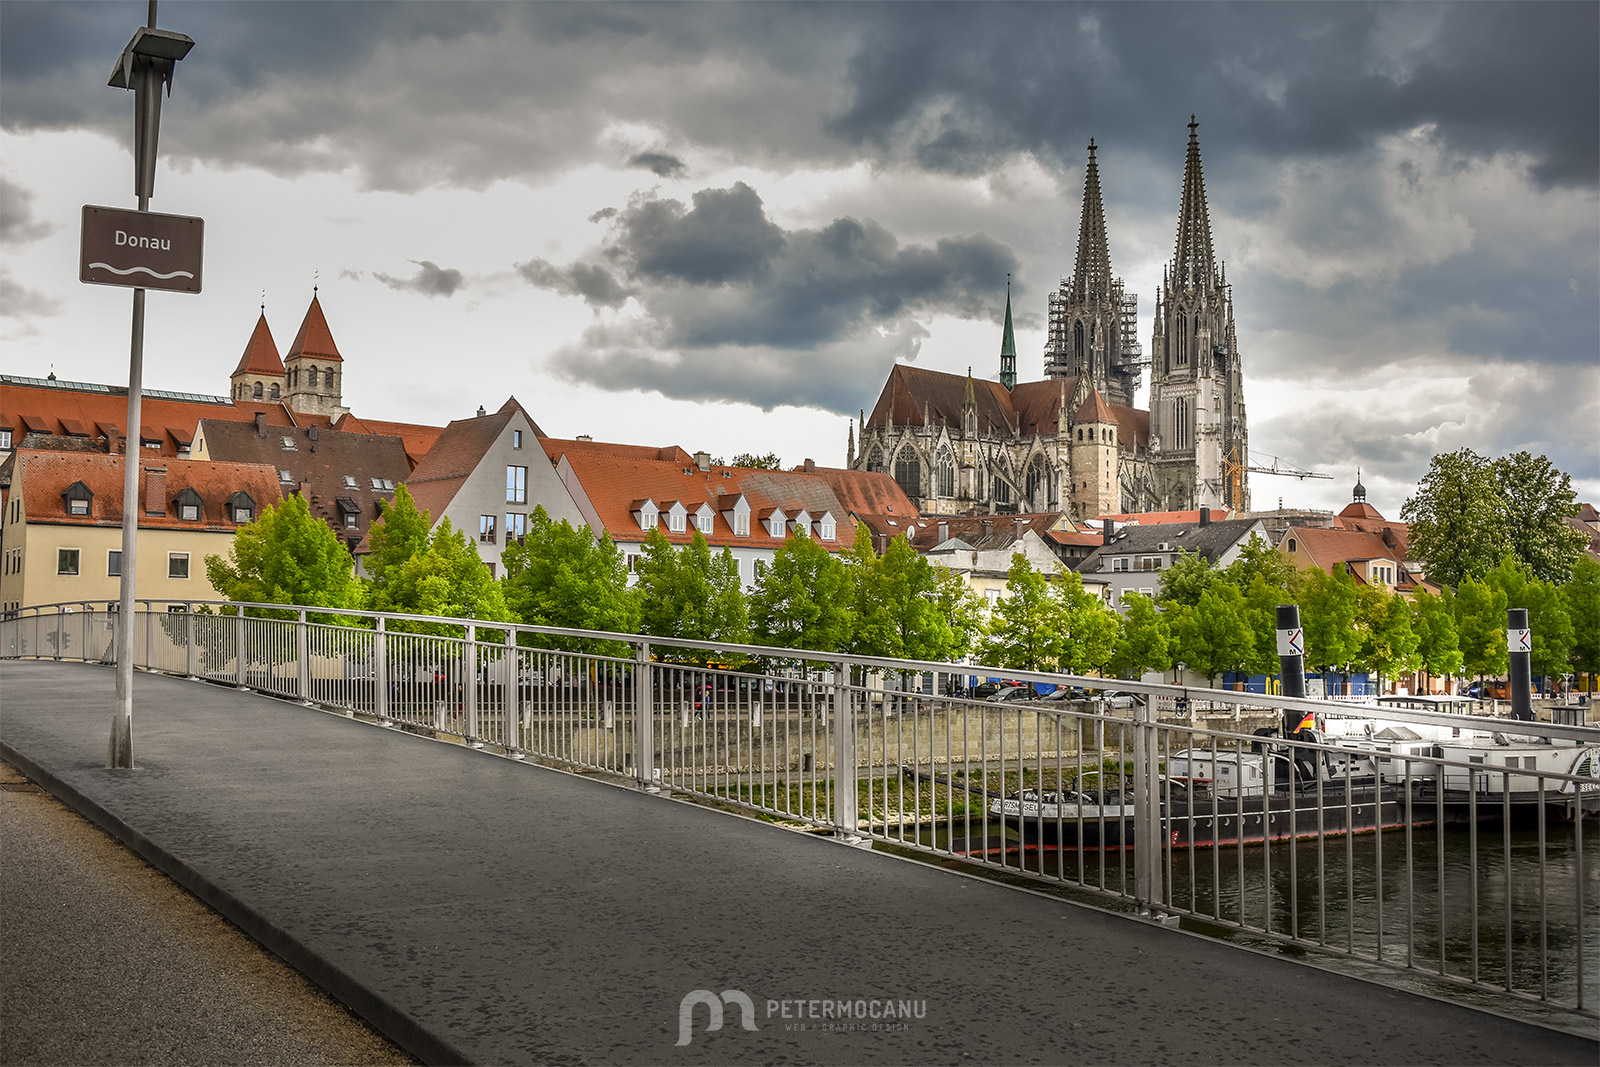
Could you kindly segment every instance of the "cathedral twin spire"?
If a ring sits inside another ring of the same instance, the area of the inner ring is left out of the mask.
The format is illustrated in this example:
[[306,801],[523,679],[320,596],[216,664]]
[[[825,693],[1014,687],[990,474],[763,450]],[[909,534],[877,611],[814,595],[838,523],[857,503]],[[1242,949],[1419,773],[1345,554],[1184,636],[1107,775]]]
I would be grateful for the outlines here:
[[1089,157],[1085,174],[1084,194],[1073,279],[1073,296],[1078,303],[1092,301],[1109,302],[1111,295],[1111,272],[1098,167],[1095,156],[1096,146],[1092,137],[1088,147]]
[[1197,132],[1198,123],[1192,114],[1179,216],[1175,254],[1168,281],[1169,287],[1199,289],[1221,283],[1215,272],[1215,262]]

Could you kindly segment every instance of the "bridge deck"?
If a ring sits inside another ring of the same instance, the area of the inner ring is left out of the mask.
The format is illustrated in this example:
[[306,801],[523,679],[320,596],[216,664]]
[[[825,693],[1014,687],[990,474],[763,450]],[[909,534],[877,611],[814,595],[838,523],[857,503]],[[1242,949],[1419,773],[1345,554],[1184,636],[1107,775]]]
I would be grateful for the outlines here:
[[[480,1063],[939,1062],[1595,1063],[1595,1042],[1385,988],[1138,922],[707,810],[222,688],[146,674],[136,677],[135,772],[104,769],[114,673],[103,667],[21,661],[0,663],[0,751],[424,1060]],[[902,1030],[839,1030],[827,1019],[783,1020],[768,1001],[915,1000],[927,1007]],[[706,1008],[696,1008],[693,1043],[678,1048],[680,1000],[692,990],[735,990],[753,999],[758,1031],[743,1030],[733,1007],[721,1032],[706,1033]]]

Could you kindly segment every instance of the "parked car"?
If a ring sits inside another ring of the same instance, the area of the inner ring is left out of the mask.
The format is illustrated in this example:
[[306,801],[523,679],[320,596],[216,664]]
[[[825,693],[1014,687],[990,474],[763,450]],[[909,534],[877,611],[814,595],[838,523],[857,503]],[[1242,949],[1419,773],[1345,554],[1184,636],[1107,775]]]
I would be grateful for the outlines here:
[[1135,705],[1135,698],[1130,694],[1118,691],[1102,691],[1093,698],[1097,706],[1103,710],[1131,710]]
[[987,700],[1003,689],[1016,687],[1018,683],[1013,682],[997,681],[989,680],[972,687],[970,695],[975,699]]
[[1021,685],[1008,685],[1001,688],[987,698],[988,702],[1000,703],[1025,701],[1035,695],[1031,686]]

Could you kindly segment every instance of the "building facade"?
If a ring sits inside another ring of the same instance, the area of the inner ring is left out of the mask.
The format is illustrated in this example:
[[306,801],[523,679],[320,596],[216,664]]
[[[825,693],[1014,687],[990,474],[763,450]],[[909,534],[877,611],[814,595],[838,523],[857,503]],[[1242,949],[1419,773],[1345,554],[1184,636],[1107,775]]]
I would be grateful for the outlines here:
[[[1195,124],[1191,122],[1174,260],[1166,270],[1149,361],[1135,338],[1137,300],[1112,273],[1095,147],[1091,141],[1074,273],[1050,297],[1044,381],[1017,383],[1009,292],[997,381],[895,365],[876,404],[850,428],[846,461],[851,468],[890,474],[925,515],[1066,511],[1078,520],[1113,513],[1212,507],[1242,510],[1248,499],[1244,402],[1230,291],[1213,252]],[[1153,366],[1150,410],[1133,407],[1145,365]]]

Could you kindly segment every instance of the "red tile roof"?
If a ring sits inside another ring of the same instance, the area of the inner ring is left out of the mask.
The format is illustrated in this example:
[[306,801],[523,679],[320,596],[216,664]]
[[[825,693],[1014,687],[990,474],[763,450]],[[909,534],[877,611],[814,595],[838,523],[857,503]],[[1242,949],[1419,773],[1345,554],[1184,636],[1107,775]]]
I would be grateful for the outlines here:
[[344,433],[399,437],[404,443],[407,456],[413,470],[421,462],[443,432],[443,427],[383,420],[361,418],[347,413],[332,424],[332,429]]
[[260,316],[232,377],[247,373],[270,376],[284,376],[285,370],[263,312]]
[[[1024,438],[1034,435],[1057,435],[1063,398],[1072,396],[1078,380],[1071,377],[1019,383],[1010,392],[997,382],[896,363],[866,423],[870,426],[900,425],[961,427],[969,380],[980,432],[1019,432]],[[1148,448],[1149,414],[1142,410],[1107,404],[1101,400],[1118,429],[1121,448]]]
[[693,466],[694,458],[680,446],[644,446],[586,440],[541,437],[539,442],[553,462],[557,462],[562,454],[580,454],[588,456],[609,456],[617,459],[640,460],[658,460]]
[[[714,466],[702,472],[682,448],[653,449],[588,442],[562,442],[544,439],[546,450],[559,465],[564,461],[578,481],[600,521],[616,542],[639,543],[647,534],[633,514],[639,501],[649,498],[665,509],[674,501],[683,501],[692,515],[699,502],[714,502],[717,509],[707,541],[713,546],[746,547],[774,549],[782,545],[788,536],[773,537],[758,519],[778,508],[791,520],[802,510],[808,511],[813,522],[830,512],[836,523],[836,540],[819,542],[834,550],[848,549],[853,540],[848,511],[820,473]],[[742,493],[752,513],[749,536],[736,535],[722,511],[730,508]],[[681,533],[659,528],[668,541],[685,544],[693,539],[695,528],[691,521]],[[644,453],[673,453],[675,458],[661,459]]]
[[[33,433],[70,434],[67,423],[95,428],[95,436],[121,435],[127,409],[126,387],[66,382],[43,383],[35,378],[24,381],[0,375],[0,428],[23,429]],[[141,429],[148,439],[161,441],[159,453],[150,448],[149,453],[175,457],[180,442],[188,443],[196,424],[203,418],[250,422],[259,411],[268,426],[329,425],[327,417],[292,414],[283,403],[245,400],[234,402],[224,397],[179,399],[147,391],[141,401]]]
[[303,356],[331,362],[342,362],[342,358],[336,347],[318,298],[314,295],[298,332],[285,359],[289,360]]
[[[226,504],[231,495],[242,490],[253,499],[256,511],[279,500],[275,470],[260,464],[209,462],[141,455],[139,480],[140,528],[198,529],[230,532],[236,528]],[[124,456],[89,453],[24,450],[17,452],[17,480],[24,494],[27,521],[35,523],[93,526],[120,526],[122,518]],[[165,470],[166,511],[160,515],[146,514],[149,469]],[[62,493],[79,480],[94,494],[88,516],[68,515]],[[179,519],[173,501],[184,489],[193,489],[202,499],[202,517],[198,522]]]
[[[1199,509],[1174,511],[1112,514],[1095,516],[1093,521],[1097,523],[1109,519],[1118,523],[1133,524],[1144,526],[1184,523],[1197,524],[1200,519]],[[1212,522],[1221,521],[1228,518],[1230,512],[1225,508],[1218,507],[1210,509],[1210,517]]]
[[1378,559],[1389,559],[1399,563],[1403,562],[1403,556],[1390,546],[1386,545],[1380,535],[1361,531],[1307,527],[1292,527],[1284,534],[1284,543],[1290,538],[1297,538],[1301,556],[1331,575],[1335,568],[1348,562]]
[[1091,389],[1087,399],[1080,406],[1074,418],[1074,424],[1102,423],[1109,424],[1115,421],[1109,406],[1103,399],[1097,390]]
[[916,507],[900,486],[886,473],[834,468],[814,467],[812,473],[826,481],[841,505],[850,512],[859,515],[873,515],[890,514],[904,517],[916,515]]

